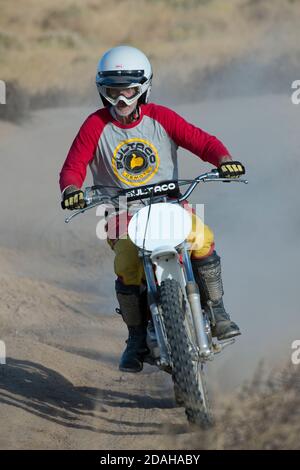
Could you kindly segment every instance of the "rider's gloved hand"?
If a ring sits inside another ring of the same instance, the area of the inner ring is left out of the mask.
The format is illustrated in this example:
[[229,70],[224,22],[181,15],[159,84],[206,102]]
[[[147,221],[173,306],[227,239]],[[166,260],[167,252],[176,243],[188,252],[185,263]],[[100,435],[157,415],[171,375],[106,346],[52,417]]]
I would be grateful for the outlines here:
[[221,178],[237,178],[245,174],[245,168],[241,162],[237,161],[226,161],[222,163],[221,163],[218,168],[219,174]]
[[79,190],[76,186],[70,186],[64,191],[63,195],[63,199],[61,203],[61,208],[66,209],[72,210],[79,209],[85,207],[84,195],[83,191]]

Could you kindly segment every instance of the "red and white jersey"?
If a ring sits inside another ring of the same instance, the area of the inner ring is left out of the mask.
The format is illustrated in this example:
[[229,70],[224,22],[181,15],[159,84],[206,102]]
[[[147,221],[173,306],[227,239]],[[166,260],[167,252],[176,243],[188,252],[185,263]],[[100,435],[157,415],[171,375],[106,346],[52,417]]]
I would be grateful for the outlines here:
[[89,165],[95,184],[126,188],[148,184],[157,183],[163,180],[174,180],[178,178],[177,148],[182,147],[192,152],[203,160],[217,166],[221,157],[230,153],[218,139],[199,128],[189,123],[176,113],[168,108],[151,103],[140,106],[140,115],[138,120],[128,125],[124,125],[113,118],[108,108],[103,108],[90,115],[83,124],[73,142],[60,174],[60,187],[62,192],[68,185],[75,185],[80,189],[85,179],[87,166]]

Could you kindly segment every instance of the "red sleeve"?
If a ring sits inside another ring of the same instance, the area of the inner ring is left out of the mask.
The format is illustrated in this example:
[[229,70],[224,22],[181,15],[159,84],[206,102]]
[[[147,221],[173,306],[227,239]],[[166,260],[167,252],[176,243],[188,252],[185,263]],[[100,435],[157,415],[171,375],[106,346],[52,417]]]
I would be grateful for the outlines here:
[[106,122],[100,117],[101,109],[100,112],[94,113],[88,117],[81,127],[72,144],[62,168],[59,181],[61,192],[69,185],[75,185],[80,189],[85,179],[87,167],[89,163],[94,157],[99,139]]
[[220,140],[201,129],[188,122],[175,112],[163,106],[150,104],[148,112],[145,108],[145,113],[159,122],[164,128],[173,141],[179,146],[186,149],[200,157],[204,161],[206,161],[218,167],[221,156],[229,155],[228,149],[224,146]]

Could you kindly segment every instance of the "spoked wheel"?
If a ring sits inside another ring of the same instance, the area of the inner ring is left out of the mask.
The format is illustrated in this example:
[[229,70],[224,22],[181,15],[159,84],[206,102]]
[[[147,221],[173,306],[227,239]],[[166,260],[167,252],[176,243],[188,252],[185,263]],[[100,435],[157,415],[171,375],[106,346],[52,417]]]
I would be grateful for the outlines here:
[[162,282],[160,289],[162,314],[163,315],[167,338],[169,343],[172,363],[173,367],[172,375],[176,400],[178,404],[184,406],[187,417],[189,421],[203,428],[209,427],[212,423],[212,417],[209,407],[203,371],[200,364],[194,360],[193,351],[187,330],[185,318],[185,300],[180,286],[176,280],[171,279],[167,279]]

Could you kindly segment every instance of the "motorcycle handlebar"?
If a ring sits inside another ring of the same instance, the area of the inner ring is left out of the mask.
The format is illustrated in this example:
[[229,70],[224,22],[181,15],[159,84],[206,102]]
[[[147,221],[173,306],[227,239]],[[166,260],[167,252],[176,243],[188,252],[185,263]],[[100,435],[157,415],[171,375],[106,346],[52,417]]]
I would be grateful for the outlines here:
[[[80,209],[65,219],[65,222],[68,223],[72,219],[79,214],[84,212],[92,208],[105,203],[111,203],[118,199],[123,192],[119,193],[115,196],[111,197],[107,195],[96,194],[90,195],[91,191],[99,190],[100,186],[93,186],[91,187],[86,187],[84,191],[84,198],[86,205],[84,208]],[[189,197],[196,187],[200,182],[209,182],[213,181],[224,182],[238,182],[247,184],[249,182],[247,180],[238,178],[233,179],[227,178],[221,178],[217,169],[214,169],[209,172],[200,175],[193,180],[188,188],[183,195],[169,202],[172,203],[179,203],[185,200]],[[148,197],[151,198],[151,193]]]

